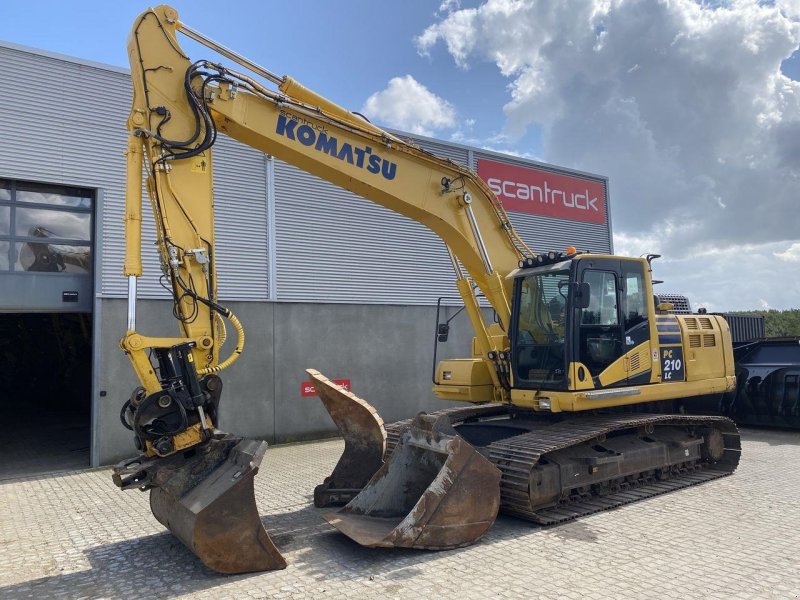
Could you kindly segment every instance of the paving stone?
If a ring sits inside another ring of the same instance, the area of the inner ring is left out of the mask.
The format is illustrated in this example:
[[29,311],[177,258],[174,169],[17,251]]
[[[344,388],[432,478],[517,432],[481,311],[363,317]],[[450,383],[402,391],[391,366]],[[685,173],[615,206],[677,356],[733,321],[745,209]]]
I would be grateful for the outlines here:
[[264,523],[290,565],[284,571],[224,577],[208,570],[150,515],[147,494],[119,491],[111,482],[109,468],[17,478],[0,482],[0,598],[266,598],[459,598],[590,598],[800,598],[800,533],[796,524],[800,523],[800,433],[744,430],[743,459],[738,471],[732,476],[547,529],[502,515],[481,542],[467,548],[443,552],[362,548],[336,532],[321,518],[326,510],[312,507],[312,489],[332,470],[343,444],[337,440],[269,448],[256,481],[256,498]]

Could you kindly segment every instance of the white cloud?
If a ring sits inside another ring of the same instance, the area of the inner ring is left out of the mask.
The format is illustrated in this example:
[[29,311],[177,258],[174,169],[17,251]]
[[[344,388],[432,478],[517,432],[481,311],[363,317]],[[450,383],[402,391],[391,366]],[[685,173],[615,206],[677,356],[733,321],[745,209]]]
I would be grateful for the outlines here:
[[390,80],[386,89],[371,95],[366,101],[361,110],[368,117],[387,125],[413,133],[431,136],[433,131],[455,127],[456,122],[456,111],[453,105],[430,91],[409,74],[402,77],[396,77]]
[[657,234],[639,236],[614,233],[615,253],[631,256],[642,256],[649,253],[664,254],[653,262],[653,278],[665,282],[655,286],[656,293],[678,293],[688,296],[693,308],[705,307],[710,311],[749,310],[760,309],[767,300],[771,308],[800,308],[800,270],[796,265],[774,258],[786,245],[780,241],[763,244],[744,244],[693,250],[680,256],[663,251],[663,242],[667,237],[666,231],[660,238]]
[[424,56],[428,56],[428,49],[440,39],[444,40],[449,51],[459,66],[466,67],[466,59],[469,53],[473,51],[475,38],[471,35],[475,27],[475,20],[477,16],[477,9],[462,9],[448,13],[448,16],[437,25],[429,27],[421,35],[416,38],[419,53]]
[[[800,47],[800,0],[733,0],[722,3],[703,3],[692,0],[563,0],[559,2],[487,0],[476,8],[455,10],[439,18],[415,40],[420,53],[426,54],[441,41],[460,68],[477,61],[491,61],[509,81],[505,134],[517,140],[534,124],[542,129],[544,157],[549,162],[610,176],[613,230],[629,241],[655,241],[659,251],[687,269],[678,286],[692,286],[697,296],[715,299],[719,308],[748,299],[756,308],[760,299],[746,290],[757,281],[772,306],[800,305],[796,287],[790,297],[785,282],[799,280],[798,272],[787,272],[800,252],[785,249],[800,238],[800,211],[796,210],[800,181],[800,84],[781,74],[780,63]],[[696,275],[706,272],[720,275],[715,284]],[[733,260],[730,255],[745,251],[748,260]],[[755,271],[758,264],[777,279]]]
[[785,251],[773,253],[776,257],[783,261],[793,263],[800,263],[800,243],[794,243],[788,247]]
[[452,12],[461,8],[461,4],[460,0],[443,0],[440,5],[438,9],[437,14],[448,14]]

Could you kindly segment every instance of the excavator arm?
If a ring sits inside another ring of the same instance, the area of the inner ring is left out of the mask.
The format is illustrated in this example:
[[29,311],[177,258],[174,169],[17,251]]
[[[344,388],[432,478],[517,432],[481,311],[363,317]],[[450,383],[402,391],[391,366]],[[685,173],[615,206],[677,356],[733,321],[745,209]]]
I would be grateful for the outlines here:
[[[135,23],[128,45],[134,89],[133,107],[127,125],[132,134],[128,149],[127,228],[126,276],[135,278],[141,274],[140,245],[141,199],[139,170],[143,159],[148,169],[148,185],[158,231],[162,268],[168,274],[186,339],[194,340],[193,359],[205,369],[216,369],[219,345],[212,315],[226,315],[215,304],[215,266],[213,253],[212,146],[218,131],[406,216],[430,228],[444,241],[453,262],[457,288],[463,297],[483,355],[500,349],[481,316],[475,292],[479,289],[493,307],[504,331],[509,326],[511,285],[504,277],[532,254],[513,229],[504,210],[486,184],[467,168],[433,155],[386,132],[310,90],[288,76],[278,77],[180,23],[174,10],[163,6],[145,12]],[[242,64],[276,86],[273,91],[247,75],[208,61],[191,62],[177,43],[177,32],[182,32]],[[148,390],[157,384],[140,360],[133,362]],[[151,340],[132,339],[125,346],[129,351],[134,341],[151,348]]]
[[[453,264],[457,287],[475,331],[480,355],[473,359],[494,382],[489,400],[510,401],[507,384],[491,360],[506,351],[512,287],[505,275],[533,255],[513,229],[504,210],[483,181],[463,166],[430,154],[320,96],[288,76],[279,77],[181,23],[175,10],[163,5],[146,11],[135,20],[128,42],[133,94],[128,130],[125,224],[126,248],[124,274],[128,279],[128,329],[121,343],[141,383],[121,410],[122,423],[133,431],[141,455],[116,467],[113,480],[124,489],[151,490],[152,513],[212,568],[228,573],[284,567],[285,563],[257,518],[252,483],[267,444],[238,438],[215,429],[223,382],[217,374],[237,360],[244,347],[244,330],[235,316],[217,298],[213,192],[213,146],[219,131],[427,226],[443,240]],[[141,250],[143,178],[152,209],[164,287],[171,292],[181,337],[151,337],[136,331],[137,280],[142,274]],[[355,465],[357,476],[343,496],[338,469],[319,497],[349,499],[368,481],[381,462],[386,437],[382,423],[367,404],[336,389],[327,389],[327,407],[342,428],[351,423],[357,410],[366,411],[365,426],[369,432],[349,437],[367,446],[366,440],[379,440],[369,451],[379,463],[367,465],[348,449],[340,462]],[[178,44],[179,31],[249,70],[247,74],[207,60],[192,61]],[[480,291],[497,314],[501,333],[485,322],[477,295]],[[226,325],[236,333],[236,346],[225,351]],[[436,431],[440,454],[448,457],[447,444]],[[482,457],[466,457],[468,450],[459,457],[482,465]],[[496,504],[481,522],[492,523]]]

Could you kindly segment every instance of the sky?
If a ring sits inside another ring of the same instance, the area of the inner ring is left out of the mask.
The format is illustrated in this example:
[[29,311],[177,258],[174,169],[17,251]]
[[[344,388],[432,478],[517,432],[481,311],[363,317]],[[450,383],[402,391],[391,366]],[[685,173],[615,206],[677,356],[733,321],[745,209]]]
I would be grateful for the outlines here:
[[[454,0],[387,2],[355,0],[234,1],[223,2],[173,1],[182,21],[279,74],[289,74],[329,98],[385,126],[519,155],[609,177],[615,253],[631,255],[662,254],[654,264],[654,278],[666,281],[656,291],[688,294],[694,308],[705,307],[710,311],[800,308],[800,0]],[[0,39],[126,68],[125,40],[133,20],[147,5],[136,2],[4,0],[0,13]],[[208,55],[185,43],[190,56]]]

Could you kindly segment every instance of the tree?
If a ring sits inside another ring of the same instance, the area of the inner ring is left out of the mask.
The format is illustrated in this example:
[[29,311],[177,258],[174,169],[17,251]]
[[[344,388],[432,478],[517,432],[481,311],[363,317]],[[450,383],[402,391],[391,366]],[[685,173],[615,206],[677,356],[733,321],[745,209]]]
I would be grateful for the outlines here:
[[769,310],[737,311],[730,314],[755,315],[763,316],[765,321],[765,329],[767,337],[777,337],[800,336],[800,309],[779,310],[771,309]]

